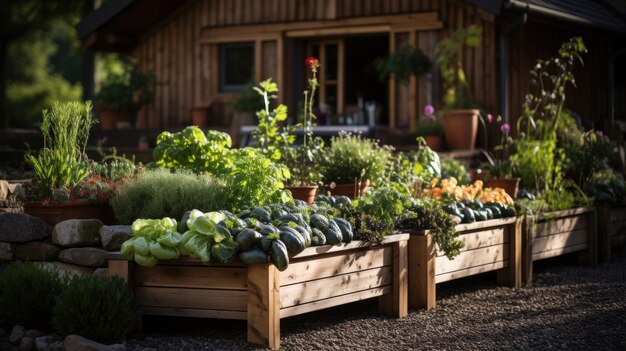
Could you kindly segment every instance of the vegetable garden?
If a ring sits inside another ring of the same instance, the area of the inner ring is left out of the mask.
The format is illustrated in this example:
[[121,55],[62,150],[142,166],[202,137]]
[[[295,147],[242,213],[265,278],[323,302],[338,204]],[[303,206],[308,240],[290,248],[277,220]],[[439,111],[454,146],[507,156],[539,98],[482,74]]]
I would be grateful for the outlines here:
[[[300,125],[287,125],[288,107],[277,103],[278,86],[269,78],[253,89],[262,97],[253,147],[233,148],[229,134],[190,126],[178,132],[162,132],[154,150],[154,162],[143,166],[116,155],[98,163],[87,159],[84,152],[90,127],[94,124],[88,103],[57,104],[43,114],[44,148],[27,156],[36,177],[21,188],[25,211],[56,227],[66,220],[97,218],[107,225],[126,225],[130,235],[106,255],[109,276],[119,277],[102,284],[62,278],[58,284],[105,291],[106,299],[122,298],[128,307],[119,333],[103,336],[97,331],[84,331],[99,342],[116,342],[135,329],[135,318],[142,314],[248,320],[248,341],[275,349],[280,347],[280,319],[365,299],[378,298],[380,313],[393,318],[404,318],[411,308],[436,308],[436,284],[495,270],[499,284],[514,287],[532,282],[533,261],[579,251],[582,262],[592,265],[609,257],[613,246],[623,243],[625,183],[616,166],[616,146],[598,130],[583,131],[565,108],[565,87],[574,83],[573,69],[586,50],[579,37],[564,42],[558,57],[538,62],[532,71],[534,82],[524,104],[524,114],[513,132],[508,122],[487,113],[480,117],[484,126],[499,131],[500,143],[489,157],[487,177],[470,179],[464,167],[454,160],[442,160],[420,137],[413,152],[400,152],[359,135],[341,133],[328,142],[314,136],[310,128],[315,122],[313,111],[319,61],[307,58],[308,87]],[[67,335],[81,331],[67,310],[53,309],[52,327]],[[10,269],[0,272],[0,301],[20,281]],[[517,178],[520,191],[490,186],[490,181]],[[296,144],[295,127],[304,129],[304,141]],[[0,311],[0,322],[7,324],[21,322],[6,318]],[[118,291],[133,292],[132,301],[125,295]],[[463,99],[471,98],[463,88]],[[70,204],[79,210],[66,211]]]

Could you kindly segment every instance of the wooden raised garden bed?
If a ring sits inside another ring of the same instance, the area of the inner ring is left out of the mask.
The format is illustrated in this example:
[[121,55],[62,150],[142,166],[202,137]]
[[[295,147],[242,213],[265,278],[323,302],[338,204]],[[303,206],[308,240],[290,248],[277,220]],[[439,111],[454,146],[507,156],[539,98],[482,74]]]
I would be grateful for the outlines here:
[[626,206],[614,207],[607,203],[603,203],[596,206],[598,219],[598,259],[605,262],[610,260],[612,249],[617,246],[623,246],[626,242]]
[[379,306],[381,313],[398,319],[408,314],[407,299],[408,284],[407,259],[408,234],[397,234],[385,238],[382,245],[370,246],[360,241],[334,246],[309,247],[299,254],[291,257],[288,268],[280,273],[272,263],[251,265],[236,263],[206,266],[196,260],[188,258],[161,262],[154,268],[145,268],[126,260],[118,252],[109,256],[109,275],[120,276],[131,285],[144,315],[156,315],[219,318],[248,320],[247,341],[276,349],[280,347],[280,319],[365,299],[379,297]]
[[532,283],[533,262],[539,260],[550,258],[579,251],[581,263],[595,265],[597,260],[596,215],[596,211],[592,208],[576,208],[568,210],[552,212],[540,215],[534,226],[525,223],[523,231],[523,244],[522,257],[523,261],[522,278],[524,284]]
[[459,240],[465,242],[460,254],[452,260],[448,259],[441,251],[436,252],[433,236],[428,231],[412,234],[409,243],[409,307],[414,308],[432,309],[436,307],[436,284],[477,274],[492,271],[498,271],[498,284],[516,287],[521,286],[521,219],[513,217],[457,225],[456,229],[459,234]]

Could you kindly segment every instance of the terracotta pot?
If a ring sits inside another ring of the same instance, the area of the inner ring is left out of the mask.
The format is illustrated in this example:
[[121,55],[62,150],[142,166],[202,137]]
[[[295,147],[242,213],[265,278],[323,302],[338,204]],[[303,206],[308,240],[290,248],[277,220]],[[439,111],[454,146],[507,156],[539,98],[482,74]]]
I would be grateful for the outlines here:
[[503,178],[501,179],[488,179],[485,183],[484,187],[497,188],[501,188],[505,190],[507,194],[509,194],[512,198],[516,198],[517,193],[519,188],[519,185],[521,178]]
[[98,106],[96,109],[96,113],[101,129],[108,130],[117,129],[119,124],[126,123],[130,124],[131,128],[133,125],[134,113],[129,110],[121,110],[113,108],[106,106]]
[[285,186],[285,189],[289,190],[294,198],[294,199],[298,199],[306,202],[309,204],[314,204],[315,196],[318,188],[317,184],[312,186]]
[[[338,196],[345,195],[351,199],[355,199],[355,195],[356,183],[349,183],[347,184],[335,184],[335,187],[331,189],[330,186],[326,188],[330,194]],[[368,188],[370,183],[369,180],[361,181],[361,185],[360,187],[358,196],[362,196]]]
[[208,127],[209,123],[209,113],[208,108],[204,107],[196,107],[191,110],[192,125],[195,125],[201,128],[206,127]]
[[49,225],[54,225],[62,221],[70,219],[99,219],[106,225],[115,224],[113,212],[110,205],[95,204],[87,200],[74,200],[72,201],[60,201],[44,205],[40,202],[26,202],[24,205],[24,212],[30,215],[41,219]]
[[425,139],[425,140],[428,147],[434,151],[442,151],[442,136],[438,135],[426,135],[422,137]]
[[448,148],[454,150],[474,150],[478,127],[478,118],[480,111],[477,109],[465,109],[463,110],[449,110],[443,118],[443,128],[445,133],[446,141]]

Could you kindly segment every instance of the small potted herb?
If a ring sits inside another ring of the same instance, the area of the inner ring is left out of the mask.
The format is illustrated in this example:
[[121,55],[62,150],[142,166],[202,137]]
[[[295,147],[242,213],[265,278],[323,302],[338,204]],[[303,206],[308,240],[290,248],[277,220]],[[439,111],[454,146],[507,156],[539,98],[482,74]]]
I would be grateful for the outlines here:
[[494,188],[503,188],[512,198],[516,197],[518,191],[521,178],[517,177],[513,177],[511,164],[508,158],[513,140],[510,135],[511,129],[509,123],[503,123],[501,115],[495,117],[491,114],[487,114],[485,118],[481,115],[480,121],[484,129],[485,141],[486,148],[488,144],[487,140],[488,136],[488,130],[487,126],[496,123],[499,125],[500,137],[500,142],[494,149],[494,153],[482,150],[488,162],[489,176],[485,183],[485,187]]
[[461,54],[464,47],[477,47],[480,43],[482,28],[476,25],[472,25],[466,28],[459,29],[448,38],[443,39],[436,45],[434,50],[443,80],[443,86],[445,94],[443,100],[446,111],[442,119],[447,144],[450,149],[473,150],[477,136],[478,120],[480,112],[477,108],[470,92],[466,76],[463,70]]
[[99,89],[94,98],[95,108],[98,119],[99,118],[102,129],[116,129],[120,123],[128,123],[133,127],[136,120],[136,116],[141,107],[148,105],[154,102],[155,96],[155,81],[153,73],[142,73],[133,65],[129,65],[120,73],[114,73],[110,74],[102,81]]
[[423,137],[427,144],[432,150],[436,151],[440,151],[443,149],[442,145],[443,129],[441,123],[437,119],[435,114],[435,110],[433,106],[429,104],[425,106],[424,111],[424,117],[417,126],[416,135]]

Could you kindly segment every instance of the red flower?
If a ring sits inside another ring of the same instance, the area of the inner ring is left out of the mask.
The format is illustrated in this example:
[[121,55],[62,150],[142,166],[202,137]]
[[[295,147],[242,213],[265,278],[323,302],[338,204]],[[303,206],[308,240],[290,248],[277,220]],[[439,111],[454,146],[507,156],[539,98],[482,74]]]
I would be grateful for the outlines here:
[[310,57],[305,60],[305,64],[307,68],[308,68],[313,72],[317,72],[318,67],[319,69],[320,64],[318,59],[314,57]]

